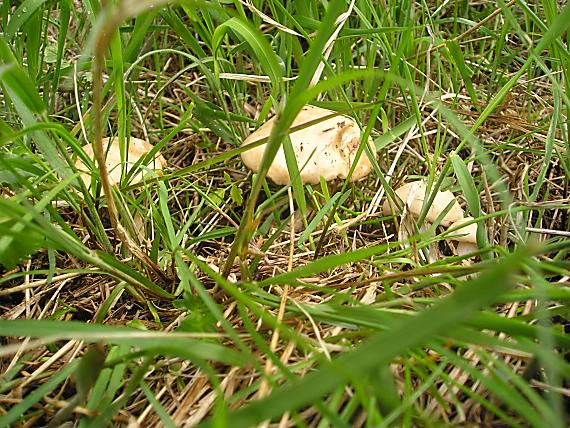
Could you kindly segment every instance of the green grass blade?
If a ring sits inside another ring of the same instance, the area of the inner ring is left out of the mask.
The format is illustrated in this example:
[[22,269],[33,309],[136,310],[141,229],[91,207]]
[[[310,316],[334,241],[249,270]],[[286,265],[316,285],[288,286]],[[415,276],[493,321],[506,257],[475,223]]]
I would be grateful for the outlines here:
[[259,31],[247,22],[237,18],[232,18],[219,26],[212,36],[212,43],[214,50],[214,56],[218,51],[223,38],[227,31],[231,29],[244,38],[251,48],[271,79],[273,87],[276,92],[274,96],[278,96],[283,89],[282,72],[278,62],[277,58],[270,45]]
[[191,359],[196,358],[209,359],[239,366],[246,364],[245,357],[226,347],[213,342],[220,335],[200,333],[175,333],[143,331],[131,328],[116,327],[78,322],[69,322],[38,320],[0,320],[0,329],[2,336],[23,336],[47,339],[53,341],[67,339],[82,340],[88,342],[99,342],[132,346],[145,350],[166,355],[180,356]]
[[21,28],[47,0],[24,0],[24,2],[20,4],[12,16],[7,26],[4,34],[6,41],[11,42]]

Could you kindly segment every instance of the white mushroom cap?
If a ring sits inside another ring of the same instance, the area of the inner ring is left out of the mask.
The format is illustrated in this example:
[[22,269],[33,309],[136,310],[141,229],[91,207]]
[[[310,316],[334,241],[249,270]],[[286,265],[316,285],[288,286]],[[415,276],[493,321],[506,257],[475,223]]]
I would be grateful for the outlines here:
[[[453,232],[452,231],[453,235],[459,235],[453,237],[453,240],[459,241],[456,248],[457,255],[464,256],[470,253],[474,252],[478,250],[477,239],[477,225],[478,224],[474,223],[463,227]],[[454,228],[459,227],[465,223],[473,220],[473,217],[466,217],[453,223],[449,228]]]
[[[453,223],[462,219],[464,214],[463,210],[460,206],[452,192],[448,191],[437,192],[433,201],[425,217],[430,223],[434,223],[440,215],[451,202],[452,205],[450,209],[441,221],[441,225],[448,226]],[[395,190],[396,195],[402,200],[407,207],[409,212],[416,218],[419,217],[423,203],[427,196],[426,193],[427,186],[424,180],[410,182],[403,185]],[[395,204],[388,199],[383,203],[383,211],[384,215],[392,215],[395,211]]]
[[[345,179],[354,160],[361,138],[361,131],[354,119],[344,116],[336,116],[289,134],[300,173],[300,177],[303,183],[317,184],[321,176],[327,181],[338,178]],[[275,184],[290,184],[290,178],[283,148],[281,145],[267,175]],[[296,127],[332,114],[333,111],[313,106],[307,105],[301,111],[294,121],[291,127]],[[259,169],[266,145],[264,144],[242,153],[241,157],[246,166],[256,173]],[[367,175],[373,169],[367,154],[363,152],[351,177],[351,181],[356,181]],[[265,123],[242,143],[247,145],[269,136],[275,122],[275,117]],[[375,148],[370,137],[368,143],[374,154]]]
[[[474,223],[463,227],[453,232],[453,240],[460,242],[476,244],[477,242],[477,225],[478,224]],[[460,227],[466,223],[474,220],[473,217],[466,217],[459,220],[450,225],[450,229]]]
[[472,253],[478,250],[478,247],[476,243],[464,242],[458,242],[456,249],[457,255],[460,256],[464,256],[468,254]]
[[[111,185],[115,185],[120,182],[122,169],[119,142],[118,137],[111,138],[102,138],[103,148],[106,155],[106,165],[109,175]],[[153,147],[151,144],[138,138],[130,137],[128,143],[127,162],[128,168],[132,167],[139,159],[147,154]],[[166,161],[162,155],[158,154],[148,166],[155,170],[162,170],[166,165]],[[137,183],[141,181],[145,171],[141,168],[132,178],[130,182],[132,184]],[[92,144],[87,144],[82,148],[91,159],[95,158]],[[81,171],[88,171],[87,167],[79,157],[75,164],[76,168]],[[81,178],[88,188],[90,184],[91,178],[88,173],[82,173]]]

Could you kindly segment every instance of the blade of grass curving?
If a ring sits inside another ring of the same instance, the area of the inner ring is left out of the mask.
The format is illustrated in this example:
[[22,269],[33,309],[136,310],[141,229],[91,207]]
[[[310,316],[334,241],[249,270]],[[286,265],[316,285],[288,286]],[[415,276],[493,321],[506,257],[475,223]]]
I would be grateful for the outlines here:
[[[212,44],[214,57],[215,59],[224,36],[229,29],[233,30],[245,39],[253,51],[267,73],[270,76],[274,91],[274,96],[279,96],[283,91],[283,84],[282,73],[276,55],[270,45],[261,33],[249,23],[239,18],[235,17],[217,27],[212,36]],[[216,75],[219,76],[219,62],[215,60],[215,65]]]
[[202,58],[206,57],[207,55],[203,48],[200,45],[193,34],[188,30],[187,26],[181,19],[175,11],[171,9],[167,10],[160,10],[161,16],[176,33],[186,44],[195,55]]
[[103,323],[108,314],[108,313],[112,306],[123,292],[127,285],[125,282],[120,282],[113,288],[106,299],[102,302],[97,311],[95,318],[95,323]]
[[0,58],[2,62],[0,64],[0,80],[3,86],[7,89],[7,93],[16,105],[16,108],[20,106],[25,107],[33,114],[43,114],[45,111],[45,106],[36,91],[29,89],[35,86],[29,78],[16,62],[8,46],[4,41],[0,39]]
[[179,333],[152,331],[145,331],[131,328],[115,327],[98,324],[87,324],[77,321],[21,320],[0,320],[0,330],[2,336],[22,336],[40,338],[50,342],[67,339],[80,340],[93,343],[98,342],[130,346],[164,355],[182,356],[189,359],[196,357],[238,366],[245,366],[248,362],[248,358],[245,358],[243,353],[239,353],[214,341],[224,336],[219,334],[197,333]]

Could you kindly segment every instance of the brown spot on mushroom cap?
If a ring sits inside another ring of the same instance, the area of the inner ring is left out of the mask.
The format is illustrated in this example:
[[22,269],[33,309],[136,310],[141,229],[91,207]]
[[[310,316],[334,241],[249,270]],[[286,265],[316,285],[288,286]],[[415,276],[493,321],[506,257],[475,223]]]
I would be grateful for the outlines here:
[[[441,225],[447,226],[463,218],[464,213],[452,192],[446,191],[444,192],[437,192],[425,218],[429,223],[434,223],[436,220],[449,204],[453,204],[450,209],[441,221]],[[410,182],[403,185],[394,191],[396,194],[407,207],[409,212],[416,218],[418,218],[424,201],[430,195],[426,195],[427,186],[424,180]],[[396,212],[396,204],[387,199],[382,206],[384,215],[390,215]]]
[[[121,179],[121,159],[119,143],[119,139],[116,137],[112,138],[102,138],[103,148],[106,154],[106,165],[109,175],[111,185],[115,185],[119,183]],[[151,144],[141,139],[130,137],[128,142],[127,161],[128,168],[132,167],[139,159],[147,154],[153,147]],[[161,170],[166,166],[166,161],[162,155],[158,154],[149,165],[150,169]],[[142,168],[132,177],[130,183],[133,184],[141,181],[144,174],[144,168]],[[94,151],[92,144],[88,144],[82,147],[85,152],[91,159],[95,160]],[[79,157],[75,164],[76,168],[81,171],[88,171],[87,167]],[[88,188],[91,180],[89,173],[82,173],[81,178]]]
[[[361,131],[355,121],[348,117],[342,116],[339,122],[339,116],[334,116],[320,122],[289,134],[303,183],[317,184],[322,176],[327,182],[336,178],[345,179],[354,160],[361,138]],[[266,176],[277,184],[290,184],[290,179],[282,146],[280,148]],[[299,126],[322,118],[335,113],[329,110],[309,105],[304,107],[294,121],[292,127]],[[259,169],[266,145],[264,144],[242,153],[241,157],[245,165],[256,173]],[[269,136],[275,122],[275,117],[265,123],[245,140],[243,144],[247,145]],[[366,154],[362,153],[350,181],[356,181],[367,175],[372,169],[372,165]],[[375,149],[370,137],[367,142],[374,154]]]

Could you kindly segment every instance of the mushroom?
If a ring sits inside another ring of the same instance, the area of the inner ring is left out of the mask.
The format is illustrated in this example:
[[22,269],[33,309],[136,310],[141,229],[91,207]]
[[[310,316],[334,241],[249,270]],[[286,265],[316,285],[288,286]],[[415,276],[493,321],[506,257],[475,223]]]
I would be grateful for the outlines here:
[[[441,221],[441,225],[446,226],[463,219],[464,213],[452,192],[448,191],[437,192],[427,213],[425,218],[429,223],[434,223],[440,215],[447,207],[448,205],[452,204],[451,208],[445,215]],[[427,187],[425,180],[421,180],[404,184],[395,190],[395,194],[403,201],[411,215],[418,219],[425,199],[427,197],[426,192]],[[396,211],[394,201],[386,200],[383,205],[382,209],[384,215],[391,215]]]
[[[289,134],[297,163],[300,170],[300,178],[303,183],[318,184],[321,176],[327,181],[338,178],[343,179],[347,177],[361,140],[361,131],[354,119],[341,115],[337,115]],[[266,175],[277,184],[287,184],[291,182],[283,148],[281,145]],[[307,105],[300,112],[293,122],[292,128],[335,114],[335,112],[314,106]],[[254,172],[258,172],[266,145],[264,144],[241,153],[241,157],[245,165]],[[269,136],[276,121],[275,117],[265,123],[248,137],[242,144],[247,145]],[[350,180],[355,182],[367,175],[372,170],[372,165],[366,154],[362,153]],[[367,143],[375,154],[375,148],[370,137]]]
[[[437,192],[429,209],[425,218],[427,223],[433,223],[451,203],[451,207],[441,221],[441,225],[450,229],[455,228],[459,230],[454,231],[450,239],[457,241],[456,254],[460,256],[464,256],[470,253],[477,251],[477,223],[466,225],[464,224],[474,220],[473,217],[464,217],[464,212],[451,191]],[[419,215],[426,196],[426,182],[423,180],[407,183],[395,190],[395,194],[402,200],[408,211],[411,215],[417,219]],[[382,209],[384,215],[390,215],[395,213],[394,205],[391,201],[386,200],[383,205]],[[430,262],[439,258],[439,254],[435,245],[433,249],[430,246]],[[424,225],[420,225],[420,231],[424,231],[427,229]],[[432,252],[437,256],[432,256]]]
[[463,256],[478,250],[477,241],[477,224],[475,223],[466,226],[462,226],[466,223],[474,220],[473,217],[465,217],[451,224],[450,229],[455,228],[461,228],[454,232],[453,233],[454,235],[452,239],[458,242],[456,250],[458,256]]
[[[103,138],[102,142],[106,157],[106,166],[109,173],[109,178],[111,185],[115,185],[119,183],[121,179],[122,168],[119,141],[117,137],[112,138]],[[130,167],[149,152],[153,147],[150,143],[134,137],[130,137],[128,141],[128,147],[126,164]],[[162,155],[158,154],[152,161],[149,166],[155,170],[162,170],[166,165],[166,161]],[[130,183],[137,183],[143,180],[144,170],[141,168],[131,179]],[[88,144],[82,147],[85,152],[91,159],[95,158],[92,144]],[[89,169],[79,157],[75,164],[76,168],[81,171],[89,171]],[[91,175],[86,172],[81,174],[81,178],[87,187],[90,187]]]

